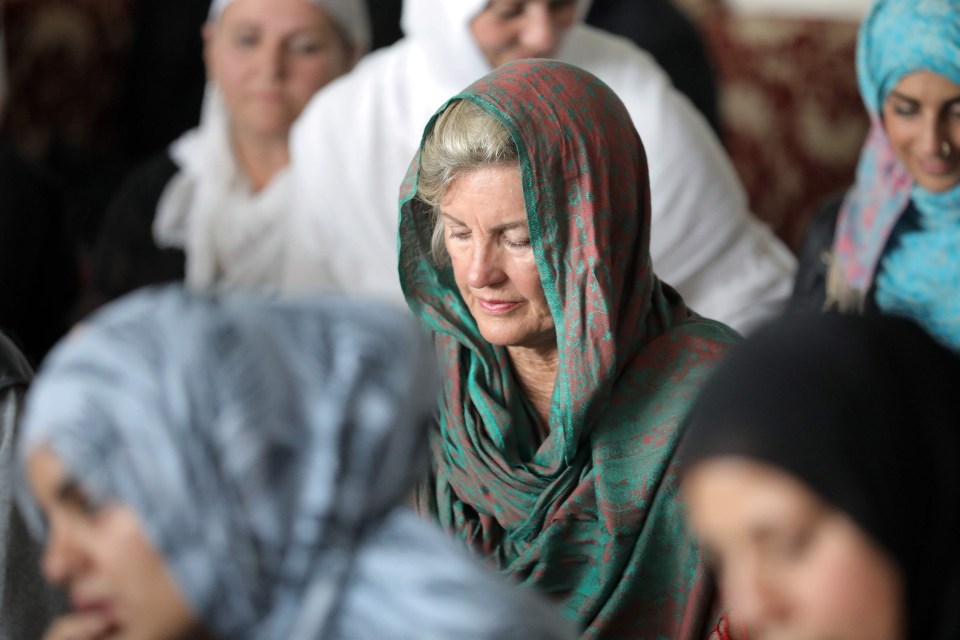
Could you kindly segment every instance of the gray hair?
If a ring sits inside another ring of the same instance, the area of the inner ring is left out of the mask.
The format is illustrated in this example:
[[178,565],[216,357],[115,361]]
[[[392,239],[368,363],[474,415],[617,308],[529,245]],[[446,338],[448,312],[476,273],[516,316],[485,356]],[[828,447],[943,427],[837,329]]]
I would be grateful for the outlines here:
[[472,102],[460,100],[451,103],[437,119],[431,131],[427,134],[421,150],[417,190],[418,198],[432,209],[434,228],[431,244],[431,254],[436,265],[445,264],[448,258],[443,241],[443,223],[440,214],[440,205],[450,184],[458,176],[486,166],[516,163],[519,157],[517,148],[507,128],[493,116]]

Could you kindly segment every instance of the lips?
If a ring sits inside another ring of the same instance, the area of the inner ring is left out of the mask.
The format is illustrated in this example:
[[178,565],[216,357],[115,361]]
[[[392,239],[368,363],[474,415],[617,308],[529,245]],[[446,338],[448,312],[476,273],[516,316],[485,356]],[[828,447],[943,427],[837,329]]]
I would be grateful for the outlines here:
[[77,613],[92,613],[99,614],[108,619],[112,619],[112,607],[108,600],[87,599],[79,597],[75,597],[71,599],[72,609]]
[[957,164],[954,162],[947,162],[940,160],[924,160],[922,159],[917,161],[918,166],[923,172],[933,176],[944,176],[953,173],[957,168]]
[[520,305],[522,303],[515,301],[497,300],[477,298],[478,306],[487,313],[496,315],[508,313]]

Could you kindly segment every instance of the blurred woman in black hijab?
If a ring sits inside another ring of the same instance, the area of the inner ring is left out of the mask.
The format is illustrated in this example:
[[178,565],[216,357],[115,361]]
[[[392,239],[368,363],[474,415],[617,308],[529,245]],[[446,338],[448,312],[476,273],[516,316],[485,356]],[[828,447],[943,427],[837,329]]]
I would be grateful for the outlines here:
[[763,330],[732,353],[705,388],[690,417],[684,451],[684,486],[693,527],[718,562],[720,583],[732,615],[744,622],[748,637],[863,639],[951,639],[960,637],[960,566],[955,548],[960,537],[960,407],[955,396],[960,384],[960,360],[906,319],[827,316],[794,317]]

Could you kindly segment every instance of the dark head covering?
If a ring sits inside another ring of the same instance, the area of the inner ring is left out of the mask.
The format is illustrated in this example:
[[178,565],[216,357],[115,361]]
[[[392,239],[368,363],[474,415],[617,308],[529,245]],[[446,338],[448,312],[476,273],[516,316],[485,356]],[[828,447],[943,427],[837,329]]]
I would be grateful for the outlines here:
[[418,493],[418,506],[475,549],[493,559],[504,572],[551,595],[590,635],[610,638],[697,637],[711,604],[706,583],[700,579],[701,555],[685,530],[671,467],[681,421],[700,386],[736,335],[726,326],[693,314],[674,290],[655,277],[649,252],[650,200],[646,155],[630,116],[615,92],[589,72],[555,60],[525,60],[501,66],[452,99],[473,102],[505,126],[517,148],[532,250],[556,330],[559,365],[545,441],[512,371],[506,349],[485,341],[460,294],[450,266],[437,266],[430,254],[434,215],[415,195],[419,161],[414,160],[401,196],[400,277],[410,308],[436,336],[444,380],[440,430],[431,437],[436,476]]
[[957,563],[960,529],[960,360],[908,320],[886,317],[827,316],[789,318],[759,332],[731,354],[704,389],[690,417],[681,460],[687,468],[707,458],[730,455],[745,456],[783,469],[808,485],[826,501],[847,513],[896,560],[905,578],[910,638],[942,640],[960,638],[960,572]]
[[187,294],[177,286],[135,294],[107,308],[52,353],[29,398],[20,451],[21,462],[38,447],[49,447],[93,501],[118,501],[137,512],[148,538],[163,557],[187,602],[207,630],[222,639],[278,640],[332,638],[564,638],[564,628],[538,603],[485,575],[437,532],[403,506],[426,463],[426,424],[436,410],[436,374],[432,353],[414,322],[399,311],[375,304],[336,298],[279,302],[244,296],[214,297]]

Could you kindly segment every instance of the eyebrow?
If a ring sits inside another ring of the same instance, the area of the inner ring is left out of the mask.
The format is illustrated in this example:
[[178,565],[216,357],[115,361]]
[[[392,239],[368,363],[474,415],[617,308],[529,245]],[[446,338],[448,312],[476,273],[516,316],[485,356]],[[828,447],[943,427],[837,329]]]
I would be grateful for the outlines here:
[[[494,232],[500,232],[507,231],[527,226],[527,222],[525,221],[520,221],[505,223],[493,226],[490,230]],[[441,216],[449,221],[454,225],[466,227],[468,225],[448,214],[441,212]]]
[[[913,104],[919,104],[920,100],[905,95],[892,88],[890,92],[891,96],[903,101]],[[941,106],[950,106],[955,103],[960,103],[960,95],[944,100]]]

